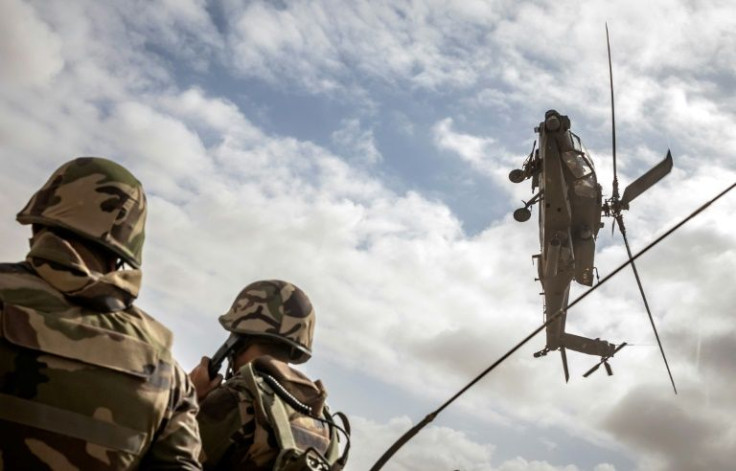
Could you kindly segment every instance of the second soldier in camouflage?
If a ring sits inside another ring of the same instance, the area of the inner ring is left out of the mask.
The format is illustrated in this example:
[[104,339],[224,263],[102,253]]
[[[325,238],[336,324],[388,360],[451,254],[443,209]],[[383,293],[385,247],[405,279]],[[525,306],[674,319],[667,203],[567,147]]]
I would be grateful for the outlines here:
[[[220,318],[220,322],[231,334],[230,371],[226,382],[217,388],[218,379],[211,381],[208,372],[209,359],[205,357],[197,368],[190,374],[202,400],[198,416],[203,444],[202,457],[205,469],[291,470],[312,469],[342,469],[348,456],[339,457],[336,428],[325,405],[326,391],[320,381],[313,382],[300,372],[290,367],[288,363],[302,363],[310,359],[315,317],[311,302],[302,290],[290,283],[278,280],[265,280],[250,284],[237,296],[230,310]],[[312,463],[306,468],[300,467],[307,462]]]

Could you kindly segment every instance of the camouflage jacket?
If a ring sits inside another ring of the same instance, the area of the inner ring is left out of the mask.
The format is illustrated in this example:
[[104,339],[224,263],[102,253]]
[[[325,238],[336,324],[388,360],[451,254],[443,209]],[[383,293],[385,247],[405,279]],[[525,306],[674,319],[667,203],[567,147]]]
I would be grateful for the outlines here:
[[[251,365],[244,365],[240,371],[210,393],[201,403],[198,418],[202,440],[202,458],[205,470],[272,470],[280,450],[277,435],[262,407],[257,404],[257,393],[252,389],[256,386],[248,381],[243,370]],[[284,363],[264,355],[254,360],[252,366],[256,372],[270,374],[291,394],[312,408],[316,417],[323,417],[326,392],[320,381],[312,382],[305,376]],[[331,434],[326,425],[312,417],[298,413],[289,407],[290,426],[296,445],[303,450],[311,446],[324,454],[330,446]]]
[[[68,470],[175,469],[193,470],[202,469],[197,459],[200,449],[196,418],[197,408],[195,392],[187,376],[173,359],[170,351],[171,333],[142,311],[130,305],[117,311],[89,307],[106,303],[84,303],[58,288],[73,279],[86,278],[78,263],[73,271],[58,260],[50,262],[32,251],[26,263],[0,264],[0,469]],[[104,275],[88,273],[82,291],[88,295],[88,301],[106,299],[101,292],[126,283]],[[63,240],[50,236],[47,246],[62,245]],[[53,271],[69,276],[57,279],[52,276]]]

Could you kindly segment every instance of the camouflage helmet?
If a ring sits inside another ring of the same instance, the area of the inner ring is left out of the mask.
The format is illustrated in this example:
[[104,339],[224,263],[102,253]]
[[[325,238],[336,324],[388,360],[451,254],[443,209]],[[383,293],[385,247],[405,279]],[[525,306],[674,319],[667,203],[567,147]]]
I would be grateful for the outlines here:
[[146,215],[146,199],[141,183],[123,167],[109,160],[97,157],[80,157],[66,163],[54,172],[44,186],[34,194],[28,203],[17,215],[17,220],[22,224],[37,224],[65,229],[103,246],[112,251],[135,268],[140,268]]
[[302,290],[290,283],[278,280],[265,280],[251,283],[239,293],[228,312],[218,319],[226,330],[238,334],[268,338],[291,347],[290,361],[294,363],[303,363],[311,357],[311,349],[315,320],[315,313],[309,298]]

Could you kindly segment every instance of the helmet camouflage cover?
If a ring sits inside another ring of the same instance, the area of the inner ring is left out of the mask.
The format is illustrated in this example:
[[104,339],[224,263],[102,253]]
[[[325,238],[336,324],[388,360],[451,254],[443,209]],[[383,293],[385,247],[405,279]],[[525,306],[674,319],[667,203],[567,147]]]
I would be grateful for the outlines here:
[[95,157],[80,157],[64,164],[54,172],[44,186],[36,192],[16,218],[22,224],[37,224],[65,229],[103,246],[112,251],[135,268],[140,268],[146,215],[146,198],[141,183],[123,167],[107,159]]
[[311,302],[305,293],[293,284],[278,280],[267,280],[251,283],[239,293],[228,312],[218,319],[226,330],[234,333],[269,338],[291,347],[291,363],[303,363],[311,357],[311,349],[315,320],[315,314]]

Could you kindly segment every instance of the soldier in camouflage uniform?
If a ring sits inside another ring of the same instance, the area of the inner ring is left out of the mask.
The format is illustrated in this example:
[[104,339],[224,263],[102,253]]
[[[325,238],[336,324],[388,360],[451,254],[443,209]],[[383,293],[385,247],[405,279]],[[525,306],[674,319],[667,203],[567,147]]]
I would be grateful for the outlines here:
[[[290,367],[288,363],[303,363],[310,358],[315,319],[314,310],[306,294],[293,284],[278,280],[257,281],[244,288],[236,298],[230,310],[219,319],[224,328],[231,332],[228,378],[220,387],[220,375],[212,381],[208,372],[209,358],[203,357],[201,362],[190,374],[200,399],[199,423],[203,449],[202,458],[205,470],[245,469],[249,470],[320,469],[340,470],[347,459],[347,453],[339,457],[336,428],[325,405],[326,391],[320,380],[313,382],[300,372]],[[306,463],[310,459],[311,467],[297,464],[300,458]],[[309,459],[300,455],[311,448]],[[282,408],[279,417],[274,411],[276,407]]]
[[140,269],[147,201],[141,185],[125,168],[102,158],[78,158],[59,168],[16,217],[21,224],[32,224],[31,248],[24,262],[0,264],[0,470],[43,470],[202,469],[197,459],[200,451],[195,390],[187,376],[171,357],[172,333],[132,304],[138,295],[141,279]]

